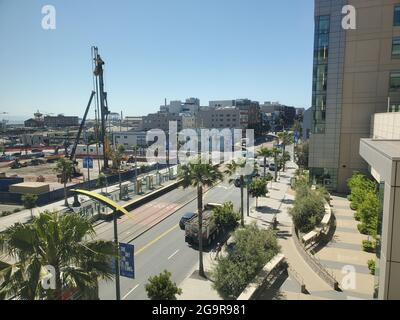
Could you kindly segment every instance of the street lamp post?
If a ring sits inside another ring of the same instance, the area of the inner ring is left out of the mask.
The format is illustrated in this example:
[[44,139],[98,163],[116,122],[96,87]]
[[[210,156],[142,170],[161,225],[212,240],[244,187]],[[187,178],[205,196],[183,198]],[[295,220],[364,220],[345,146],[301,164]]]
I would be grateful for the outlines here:
[[117,220],[117,211],[114,210],[113,214],[114,234],[114,242],[116,247],[117,253],[114,261],[115,265],[116,288],[116,300],[121,300],[120,285],[120,273],[119,254],[119,243],[118,239]]

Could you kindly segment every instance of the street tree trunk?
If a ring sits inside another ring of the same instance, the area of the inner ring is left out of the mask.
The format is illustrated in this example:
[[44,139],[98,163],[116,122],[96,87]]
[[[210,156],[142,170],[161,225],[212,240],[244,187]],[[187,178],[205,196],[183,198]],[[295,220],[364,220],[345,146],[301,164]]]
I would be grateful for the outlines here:
[[240,182],[241,200],[241,226],[244,227],[244,177],[242,174],[240,177]]
[[264,157],[264,177],[266,177],[266,157]]
[[69,206],[68,202],[67,191],[67,184],[65,178],[64,180],[64,197],[65,203],[63,204],[67,207]]
[[204,278],[206,278],[205,271],[204,273],[203,256],[203,189],[202,185],[198,185],[197,187],[198,217],[199,230],[198,231],[198,236],[199,248],[198,246],[199,252],[199,275]]
[[274,158],[275,168],[274,177],[274,181],[277,182],[277,173],[278,167],[277,160],[277,156],[275,153]]

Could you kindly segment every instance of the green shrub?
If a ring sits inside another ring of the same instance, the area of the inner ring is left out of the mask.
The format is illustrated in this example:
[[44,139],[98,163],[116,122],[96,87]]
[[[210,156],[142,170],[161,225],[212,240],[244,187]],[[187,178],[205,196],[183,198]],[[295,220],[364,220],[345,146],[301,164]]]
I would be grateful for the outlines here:
[[368,240],[364,240],[362,243],[363,249],[365,252],[374,253],[375,251],[375,243],[372,243],[374,242]]
[[240,221],[240,214],[234,210],[233,203],[231,202],[225,202],[222,207],[215,207],[213,210],[213,215],[215,220],[217,224],[221,224],[224,227],[228,229],[232,229],[236,227],[238,224],[239,219]]
[[2,217],[5,217],[10,215],[14,212],[8,211],[3,211],[1,214]]
[[376,236],[377,232],[378,220],[379,213],[381,209],[381,205],[378,196],[374,193],[370,192],[366,194],[363,202],[359,206],[357,212],[362,222],[365,226],[367,234],[372,236]]
[[361,223],[357,225],[358,230],[361,234],[365,235],[369,235],[366,233],[368,233],[367,226],[366,228],[365,224]]
[[359,213],[357,212],[358,211],[354,212],[354,218],[355,220],[360,222],[361,221],[361,217]]
[[311,190],[308,193],[301,197],[297,196],[293,208],[289,211],[292,216],[295,226],[300,232],[305,233],[312,231],[315,227],[319,225],[325,213],[325,206],[323,198],[319,193]]
[[369,269],[371,274],[374,275],[375,275],[376,269],[376,264],[375,260],[371,260],[373,259],[369,260],[368,261],[368,269]]
[[363,173],[356,172],[348,181],[348,185],[351,191],[351,207],[353,210],[357,210],[359,206],[363,203],[368,193],[376,193],[377,189],[377,183],[367,178]]
[[350,206],[351,210],[356,211],[357,209],[357,205],[356,204],[352,202],[351,204],[350,202]]
[[232,249],[228,251],[228,255],[219,259],[217,264],[213,270],[213,276],[214,280],[213,287],[223,296],[227,298],[237,298],[254,278],[259,273],[266,263],[272,259],[280,250],[276,236],[274,232],[270,230],[261,229],[255,224],[253,224],[241,229],[237,229],[233,234],[234,242]]
[[17,208],[13,210],[13,213],[17,213],[21,211],[22,210]]

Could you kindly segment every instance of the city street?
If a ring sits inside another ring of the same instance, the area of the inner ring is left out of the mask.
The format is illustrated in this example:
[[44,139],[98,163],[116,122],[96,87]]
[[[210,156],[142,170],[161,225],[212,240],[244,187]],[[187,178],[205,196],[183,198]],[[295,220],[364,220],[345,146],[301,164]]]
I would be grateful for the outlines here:
[[[150,276],[156,275],[165,270],[172,272],[172,279],[178,284],[183,281],[198,262],[198,252],[186,244],[184,240],[184,231],[180,230],[178,224],[182,215],[187,212],[196,211],[197,203],[195,190],[184,190],[180,188],[169,193],[153,201],[146,205],[131,212],[137,218],[122,217],[118,223],[120,242],[129,242],[135,245],[135,269],[136,279],[133,280],[121,277],[121,298],[129,300],[148,299],[144,286]],[[204,203],[211,202],[222,203],[228,201],[232,201],[237,211],[240,207],[240,190],[224,182],[207,192],[204,198]],[[114,300],[115,296],[115,282],[101,282],[100,287],[100,298]],[[113,236],[113,223],[100,224],[96,229],[99,238],[111,240]],[[163,219],[151,217],[156,216],[165,217],[175,211],[176,212],[145,233],[137,237],[147,225],[151,224],[153,219]],[[249,203],[254,203],[252,198]]]

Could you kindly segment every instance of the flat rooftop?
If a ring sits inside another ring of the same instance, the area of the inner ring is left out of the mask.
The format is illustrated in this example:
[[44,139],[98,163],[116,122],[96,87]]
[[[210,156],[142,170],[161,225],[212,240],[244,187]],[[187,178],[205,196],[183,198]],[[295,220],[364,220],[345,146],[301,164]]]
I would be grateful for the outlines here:
[[390,140],[368,139],[362,139],[363,142],[367,144],[367,145],[383,155],[393,161],[400,161],[400,140]]

